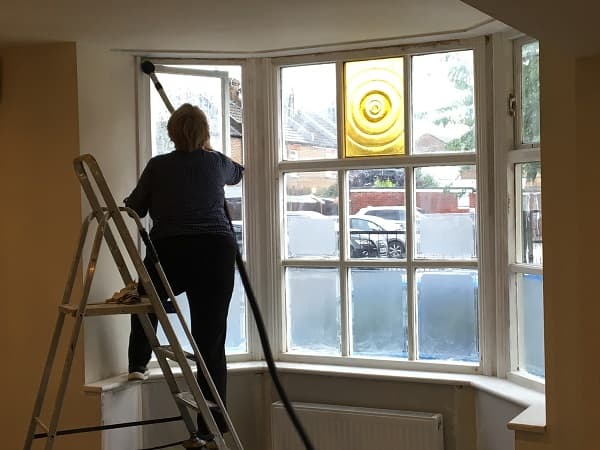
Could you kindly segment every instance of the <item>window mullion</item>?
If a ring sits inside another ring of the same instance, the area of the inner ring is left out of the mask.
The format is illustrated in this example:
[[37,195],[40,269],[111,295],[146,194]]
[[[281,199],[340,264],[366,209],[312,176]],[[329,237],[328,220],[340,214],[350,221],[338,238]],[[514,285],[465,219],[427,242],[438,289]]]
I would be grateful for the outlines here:
[[[414,185],[414,167],[405,167],[405,184],[406,236],[411,238],[405,238],[407,263],[406,271],[407,283],[408,347],[408,359],[412,361],[417,359],[418,351],[417,303],[416,298],[414,260],[416,252],[413,238],[413,207],[416,203],[416,199]],[[412,141],[412,110],[411,106],[412,102],[412,56],[406,55],[404,59],[404,104],[405,126],[405,152],[408,156],[413,154]]]
[[[408,360],[412,361],[417,359],[418,351],[418,339],[416,290],[414,261],[415,253],[415,249],[413,243],[413,239],[406,239],[407,265],[406,269],[407,283],[407,300],[408,330]],[[405,172],[405,200],[407,212],[412,210],[412,205],[415,200],[414,183],[414,169],[407,169]],[[406,236],[413,236],[412,231],[412,221],[408,219],[412,217],[407,213],[406,228]]]
[[341,313],[341,352],[342,356],[350,356],[351,327],[350,294],[348,283],[348,268],[346,262],[347,237],[346,228],[347,221],[344,219],[347,217],[346,204],[347,192],[346,171],[338,171],[338,189],[339,195],[338,212],[339,234],[338,239],[340,263],[339,266]]

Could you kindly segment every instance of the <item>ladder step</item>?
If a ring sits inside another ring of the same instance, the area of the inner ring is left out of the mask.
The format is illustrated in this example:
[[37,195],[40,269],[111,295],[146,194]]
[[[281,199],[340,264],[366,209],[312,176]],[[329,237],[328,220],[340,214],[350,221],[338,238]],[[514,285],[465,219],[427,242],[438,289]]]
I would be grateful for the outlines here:
[[[171,346],[167,345],[163,346],[161,346],[154,348],[154,353],[159,353],[163,356],[173,361],[178,361],[173,350],[172,350]],[[196,361],[195,355],[192,353],[188,352],[184,350],[183,352],[186,358],[193,361]]]
[[[198,411],[198,407],[196,402],[191,392],[182,392],[175,394],[175,398],[178,402],[182,403],[191,408]],[[219,409],[218,405],[212,401],[206,400],[208,407],[212,410]]]
[[198,411],[198,407],[196,402],[191,392],[181,392],[177,394],[175,394],[175,398],[177,402],[181,403],[197,411]]
[[38,417],[35,417],[35,420],[38,425],[47,433],[49,433],[49,429],[47,425],[41,421],[42,420]]
[[[94,304],[88,304],[85,309],[84,314],[86,316],[96,316],[122,314],[153,313],[153,309],[151,303],[147,301],[142,301],[141,303],[133,304],[102,303]],[[75,316],[77,313],[79,306],[72,304],[59,305],[59,310],[64,314]]]

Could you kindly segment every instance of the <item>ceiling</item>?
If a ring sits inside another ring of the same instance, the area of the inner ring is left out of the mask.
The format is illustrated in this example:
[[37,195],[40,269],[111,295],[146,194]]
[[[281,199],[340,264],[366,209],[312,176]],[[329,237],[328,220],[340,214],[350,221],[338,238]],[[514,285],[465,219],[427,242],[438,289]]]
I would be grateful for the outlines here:
[[115,49],[143,51],[173,51],[258,53],[305,47],[315,47],[378,40],[400,40],[469,31],[491,22],[490,17],[457,0],[218,0],[211,2],[196,0],[18,0],[0,0],[0,44],[48,41],[73,41]]

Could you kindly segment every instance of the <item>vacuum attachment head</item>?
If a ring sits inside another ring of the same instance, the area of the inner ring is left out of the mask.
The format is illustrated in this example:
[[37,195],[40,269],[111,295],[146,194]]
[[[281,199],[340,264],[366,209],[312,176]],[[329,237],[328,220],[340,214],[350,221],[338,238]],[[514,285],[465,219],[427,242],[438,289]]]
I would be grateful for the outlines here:
[[149,61],[144,61],[143,63],[142,61],[141,67],[142,71],[146,74],[149,75],[155,72],[155,67],[153,63]]

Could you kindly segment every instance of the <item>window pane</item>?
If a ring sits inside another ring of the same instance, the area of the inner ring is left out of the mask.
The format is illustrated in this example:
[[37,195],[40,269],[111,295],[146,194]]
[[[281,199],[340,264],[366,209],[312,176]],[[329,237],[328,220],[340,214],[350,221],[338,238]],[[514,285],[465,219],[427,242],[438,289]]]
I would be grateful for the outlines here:
[[419,269],[416,274],[417,288],[418,336],[418,359],[455,360],[473,362],[479,362],[478,331],[478,284],[477,271],[473,270],[453,269],[439,270]]
[[522,143],[536,143],[540,141],[540,108],[539,85],[539,42],[531,42],[521,47],[521,137]]
[[407,358],[408,352],[406,270],[402,269],[350,269],[350,281],[352,320],[352,354],[356,356],[392,358]]
[[517,192],[520,192],[520,215],[517,219],[518,228],[520,232],[517,242],[518,248],[517,247],[518,262],[541,265],[543,263],[542,230],[542,202],[541,179],[541,162],[531,162],[533,163],[516,164],[516,174],[520,174],[520,182],[517,186]]
[[286,273],[287,324],[287,347],[289,352],[294,353],[330,355],[341,355],[341,339],[339,269],[321,269],[287,268]]
[[545,373],[544,362],[544,331],[543,308],[543,279],[542,275],[527,274],[517,274],[518,331],[519,355],[519,369],[544,378]]
[[[236,272],[234,289],[230,304],[227,322],[226,355],[247,353],[246,299],[245,292],[238,273]],[[178,319],[175,314],[167,314],[170,320],[176,334],[184,350],[191,352],[193,351],[190,345]],[[176,297],[179,306],[189,328],[191,324],[188,299],[184,292]],[[158,340],[164,345],[168,344],[166,336],[160,325],[157,331]]]
[[313,172],[289,173],[285,175],[286,235],[286,256],[291,258],[313,257],[330,258],[339,256],[338,217],[337,199],[338,183],[337,172],[329,171],[325,172]]
[[[222,131],[223,126],[222,87],[222,79],[217,77],[163,73],[158,73],[158,77],[175,109],[184,103],[190,103],[199,107],[206,113],[211,133],[211,145],[215,150],[223,151]],[[242,135],[242,102],[241,89],[242,71],[239,65],[216,66],[212,65],[171,65],[171,67],[223,72],[227,74],[226,78],[229,85],[229,139],[225,140],[229,146],[223,152],[242,165],[244,161],[244,153]],[[236,271],[235,283],[227,321],[226,351],[227,355],[247,352],[246,299],[239,275]],[[151,85],[150,89],[151,105],[151,119],[152,157],[175,150],[169,138],[166,127],[170,114],[156,90]],[[225,186],[225,193],[238,245],[243,249],[243,214],[242,207],[243,201],[242,182],[235,186]],[[187,343],[187,339],[175,316],[169,315],[178,337],[187,351],[193,351]],[[191,326],[187,296],[182,293],[177,299],[188,325]],[[160,342],[166,343],[164,332],[159,327],[158,334]]]
[[345,157],[379,155],[401,155],[405,153],[404,96],[404,87],[403,58],[391,58],[374,60],[350,62],[345,64]]
[[[222,123],[223,111],[221,99],[222,87],[220,78],[166,73],[159,73],[160,81],[172,104],[176,108],[185,103],[189,103],[202,109],[206,115],[209,123],[210,133],[210,142],[213,149],[219,151],[223,151],[222,132]],[[153,155],[167,153],[175,149],[168,137],[167,130],[167,124],[170,114],[156,90],[151,87],[151,123],[152,151]]]
[[369,257],[379,257],[406,258],[406,222],[405,199],[405,170],[398,168],[386,168],[384,169],[374,169],[352,170],[348,172],[349,186],[349,249],[350,258]]
[[412,57],[412,124],[413,148],[414,154],[457,151],[468,152],[476,150],[475,131],[473,50],[431,54]]
[[283,158],[287,160],[300,160],[337,158],[337,119],[336,96],[336,72],[335,63],[281,68],[281,107],[283,140],[284,144]]
[[477,239],[476,214],[477,197],[476,186],[476,172],[474,164],[465,166],[427,167],[415,169],[416,193],[416,203],[417,207],[415,228],[416,238],[416,253],[418,258],[451,259],[472,259],[477,257],[476,243]]
[[247,326],[246,303],[246,297],[244,288],[238,271],[236,269],[234,289],[231,300],[227,321],[226,354],[238,354],[247,352]]

